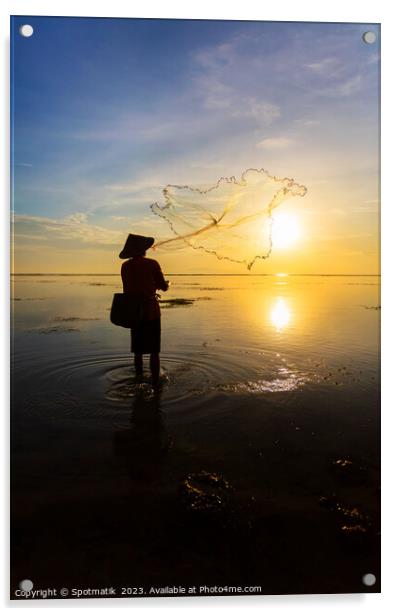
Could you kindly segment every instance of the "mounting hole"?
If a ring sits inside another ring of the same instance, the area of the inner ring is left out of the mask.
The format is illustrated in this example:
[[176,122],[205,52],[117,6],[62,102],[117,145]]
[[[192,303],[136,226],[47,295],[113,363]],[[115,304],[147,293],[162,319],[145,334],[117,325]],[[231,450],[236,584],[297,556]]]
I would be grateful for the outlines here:
[[362,579],[363,584],[367,586],[373,586],[376,582],[376,577],[375,575],[371,573],[368,573],[364,575]]
[[373,44],[376,42],[377,38],[376,33],[372,31],[368,31],[364,33],[362,37],[363,41],[367,44]]
[[19,31],[22,37],[30,37],[32,36],[34,31],[33,27],[29,24],[25,24],[21,26],[20,25]]
[[29,579],[23,579],[19,584],[19,588],[24,591],[29,592],[33,589],[33,582]]

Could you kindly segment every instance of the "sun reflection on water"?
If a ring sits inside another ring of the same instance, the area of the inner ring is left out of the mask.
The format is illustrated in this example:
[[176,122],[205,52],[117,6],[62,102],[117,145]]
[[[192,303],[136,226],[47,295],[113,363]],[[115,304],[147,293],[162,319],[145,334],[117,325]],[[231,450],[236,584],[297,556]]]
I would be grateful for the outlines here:
[[281,332],[286,328],[289,323],[291,319],[291,312],[290,308],[284,298],[279,297],[274,304],[271,309],[270,314],[270,319],[277,332]]

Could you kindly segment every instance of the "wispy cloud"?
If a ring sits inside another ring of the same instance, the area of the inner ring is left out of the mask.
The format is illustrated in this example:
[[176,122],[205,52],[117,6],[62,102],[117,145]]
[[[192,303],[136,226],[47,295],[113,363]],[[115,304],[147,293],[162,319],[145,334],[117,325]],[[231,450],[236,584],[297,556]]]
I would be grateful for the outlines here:
[[295,120],[295,123],[300,126],[309,128],[311,127],[318,126],[320,125],[320,121],[316,119],[310,119],[300,118]]
[[215,77],[208,76],[204,76],[199,79],[202,91],[204,106],[208,109],[223,109],[231,107],[231,99],[233,92],[232,88],[229,87],[224,84]]
[[373,53],[369,56],[368,61],[368,63],[369,65],[376,64],[380,61],[380,54],[378,53]]
[[[281,115],[280,107],[268,97],[257,94],[246,95],[241,83],[243,77],[247,72],[247,55],[251,56],[249,49],[249,39],[244,35],[233,35],[230,39],[199,51],[193,56],[193,62],[199,67],[199,74],[194,76],[192,82],[197,89],[197,93],[206,109],[227,113],[233,118],[244,118],[254,120],[260,124],[270,124]],[[255,72],[259,68],[251,66],[251,71]]]
[[88,214],[77,212],[71,215],[61,218],[54,218],[25,215],[15,215],[13,219],[14,231],[13,235],[16,242],[21,241],[27,238],[37,241],[41,241],[46,245],[56,245],[61,241],[72,249],[80,247],[119,247],[125,239],[126,234],[130,231],[140,233],[150,230],[161,231],[165,223],[154,216],[148,215],[138,218],[131,216],[108,216],[106,226],[90,223]]
[[267,138],[257,143],[257,148],[270,149],[282,149],[287,148],[295,144],[294,140],[288,137],[282,136],[274,137]]
[[306,64],[306,67],[318,74],[326,74],[327,77],[337,75],[343,72],[344,67],[342,62],[336,58],[332,57],[327,57],[317,62]]
[[316,62],[306,64],[305,67],[310,70],[316,78],[314,85],[314,92],[323,96],[331,97],[342,96],[348,96],[357,91],[360,87],[362,83],[362,75],[357,71],[357,67],[352,67],[348,62],[343,62],[343,58],[327,57]]
[[15,215],[13,220],[14,226],[14,236],[16,240],[25,236],[27,230],[29,235],[37,239],[45,233],[46,242],[55,243],[60,240],[77,241],[82,244],[96,245],[100,244],[105,245],[119,245],[126,231],[118,230],[114,230],[97,225],[88,224],[86,214],[77,213],[61,219],[24,215]]
[[195,52],[192,57],[193,61],[198,65],[205,69],[213,72],[220,71],[224,71],[228,68],[234,68],[236,64],[236,60],[238,56],[238,49],[241,43],[245,39],[244,35],[234,34],[229,38],[216,44],[204,47]]
[[336,93],[343,96],[347,96],[355,92],[360,88],[362,81],[361,74],[351,78],[339,84],[336,89]]
[[223,82],[222,79],[214,75],[203,75],[195,79],[195,85],[204,108],[210,111],[218,112],[231,118],[246,118],[255,120],[259,124],[269,125],[281,115],[280,107],[276,104],[263,98],[256,96],[245,96],[233,86]]
[[254,118],[265,124],[271,124],[275,119],[280,117],[281,113],[280,108],[278,105],[252,97],[248,98],[243,98],[241,101],[241,105],[239,110],[234,112],[234,115],[237,115]]
[[83,224],[87,222],[88,216],[86,213],[78,212],[75,213],[70,215],[65,218],[64,219],[65,223],[69,223],[72,225],[79,224]]

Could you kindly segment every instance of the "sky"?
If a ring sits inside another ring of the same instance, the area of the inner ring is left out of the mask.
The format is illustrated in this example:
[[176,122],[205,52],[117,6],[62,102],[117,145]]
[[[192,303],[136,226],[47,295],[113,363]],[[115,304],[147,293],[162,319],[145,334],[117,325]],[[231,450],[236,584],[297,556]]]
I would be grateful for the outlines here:
[[[314,273],[379,274],[378,216],[379,212],[379,25],[353,24],[179,20],[31,17],[13,17],[11,38],[13,265],[15,273],[119,273],[121,262],[118,256],[128,233],[139,233],[163,240],[173,236],[167,224],[149,208],[154,201],[163,204],[163,188],[168,185],[211,186],[221,177],[235,177],[238,181],[246,168],[265,169],[274,176],[291,178],[308,189],[305,197],[293,196],[275,210],[275,240],[271,257],[256,263],[251,273]],[[244,266],[172,242],[147,255],[159,260],[165,273],[248,273]],[[29,22],[35,30],[30,38],[20,36],[19,27]],[[365,31],[375,31],[378,40],[371,45],[362,42]]]

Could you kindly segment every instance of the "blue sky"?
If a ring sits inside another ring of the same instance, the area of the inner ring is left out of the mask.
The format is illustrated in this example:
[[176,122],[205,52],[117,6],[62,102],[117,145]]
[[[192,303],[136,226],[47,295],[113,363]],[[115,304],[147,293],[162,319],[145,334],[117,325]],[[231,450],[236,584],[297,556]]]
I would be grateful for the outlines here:
[[[309,188],[301,208],[310,247],[323,256],[320,266],[331,268],[332,251],[337,250],[347,258],[354,253],[358,268],[366,269],[377,260],[378,134],[378,43],[366,46],[361,37],[366,30],[379,31],[375,24],[301,24],[295,23],[29,17],[16,17],[12,19],[13,183],[16,259],[18,271],[48,271],[48,257],[55,244],[59,249],[54,271],[72,271],[84,261],[83,271],[118,271],[114,255],[128,231],[167,236],[167,230],[150,213],[149,204],[161,200],[161,189],[167,184],[215,183],[220,176],[240,175],[246,167],[263,167],[278,175],[292,177]],[[25,22],[35,27],[33,37],[21,38],[17,29]],[[163,255],[168,268],[176,270],[180,253]],[[202,267],[194,254],[190,264],[193,272]],[[283,264],[287,256],[279,255],[279,264]]]

